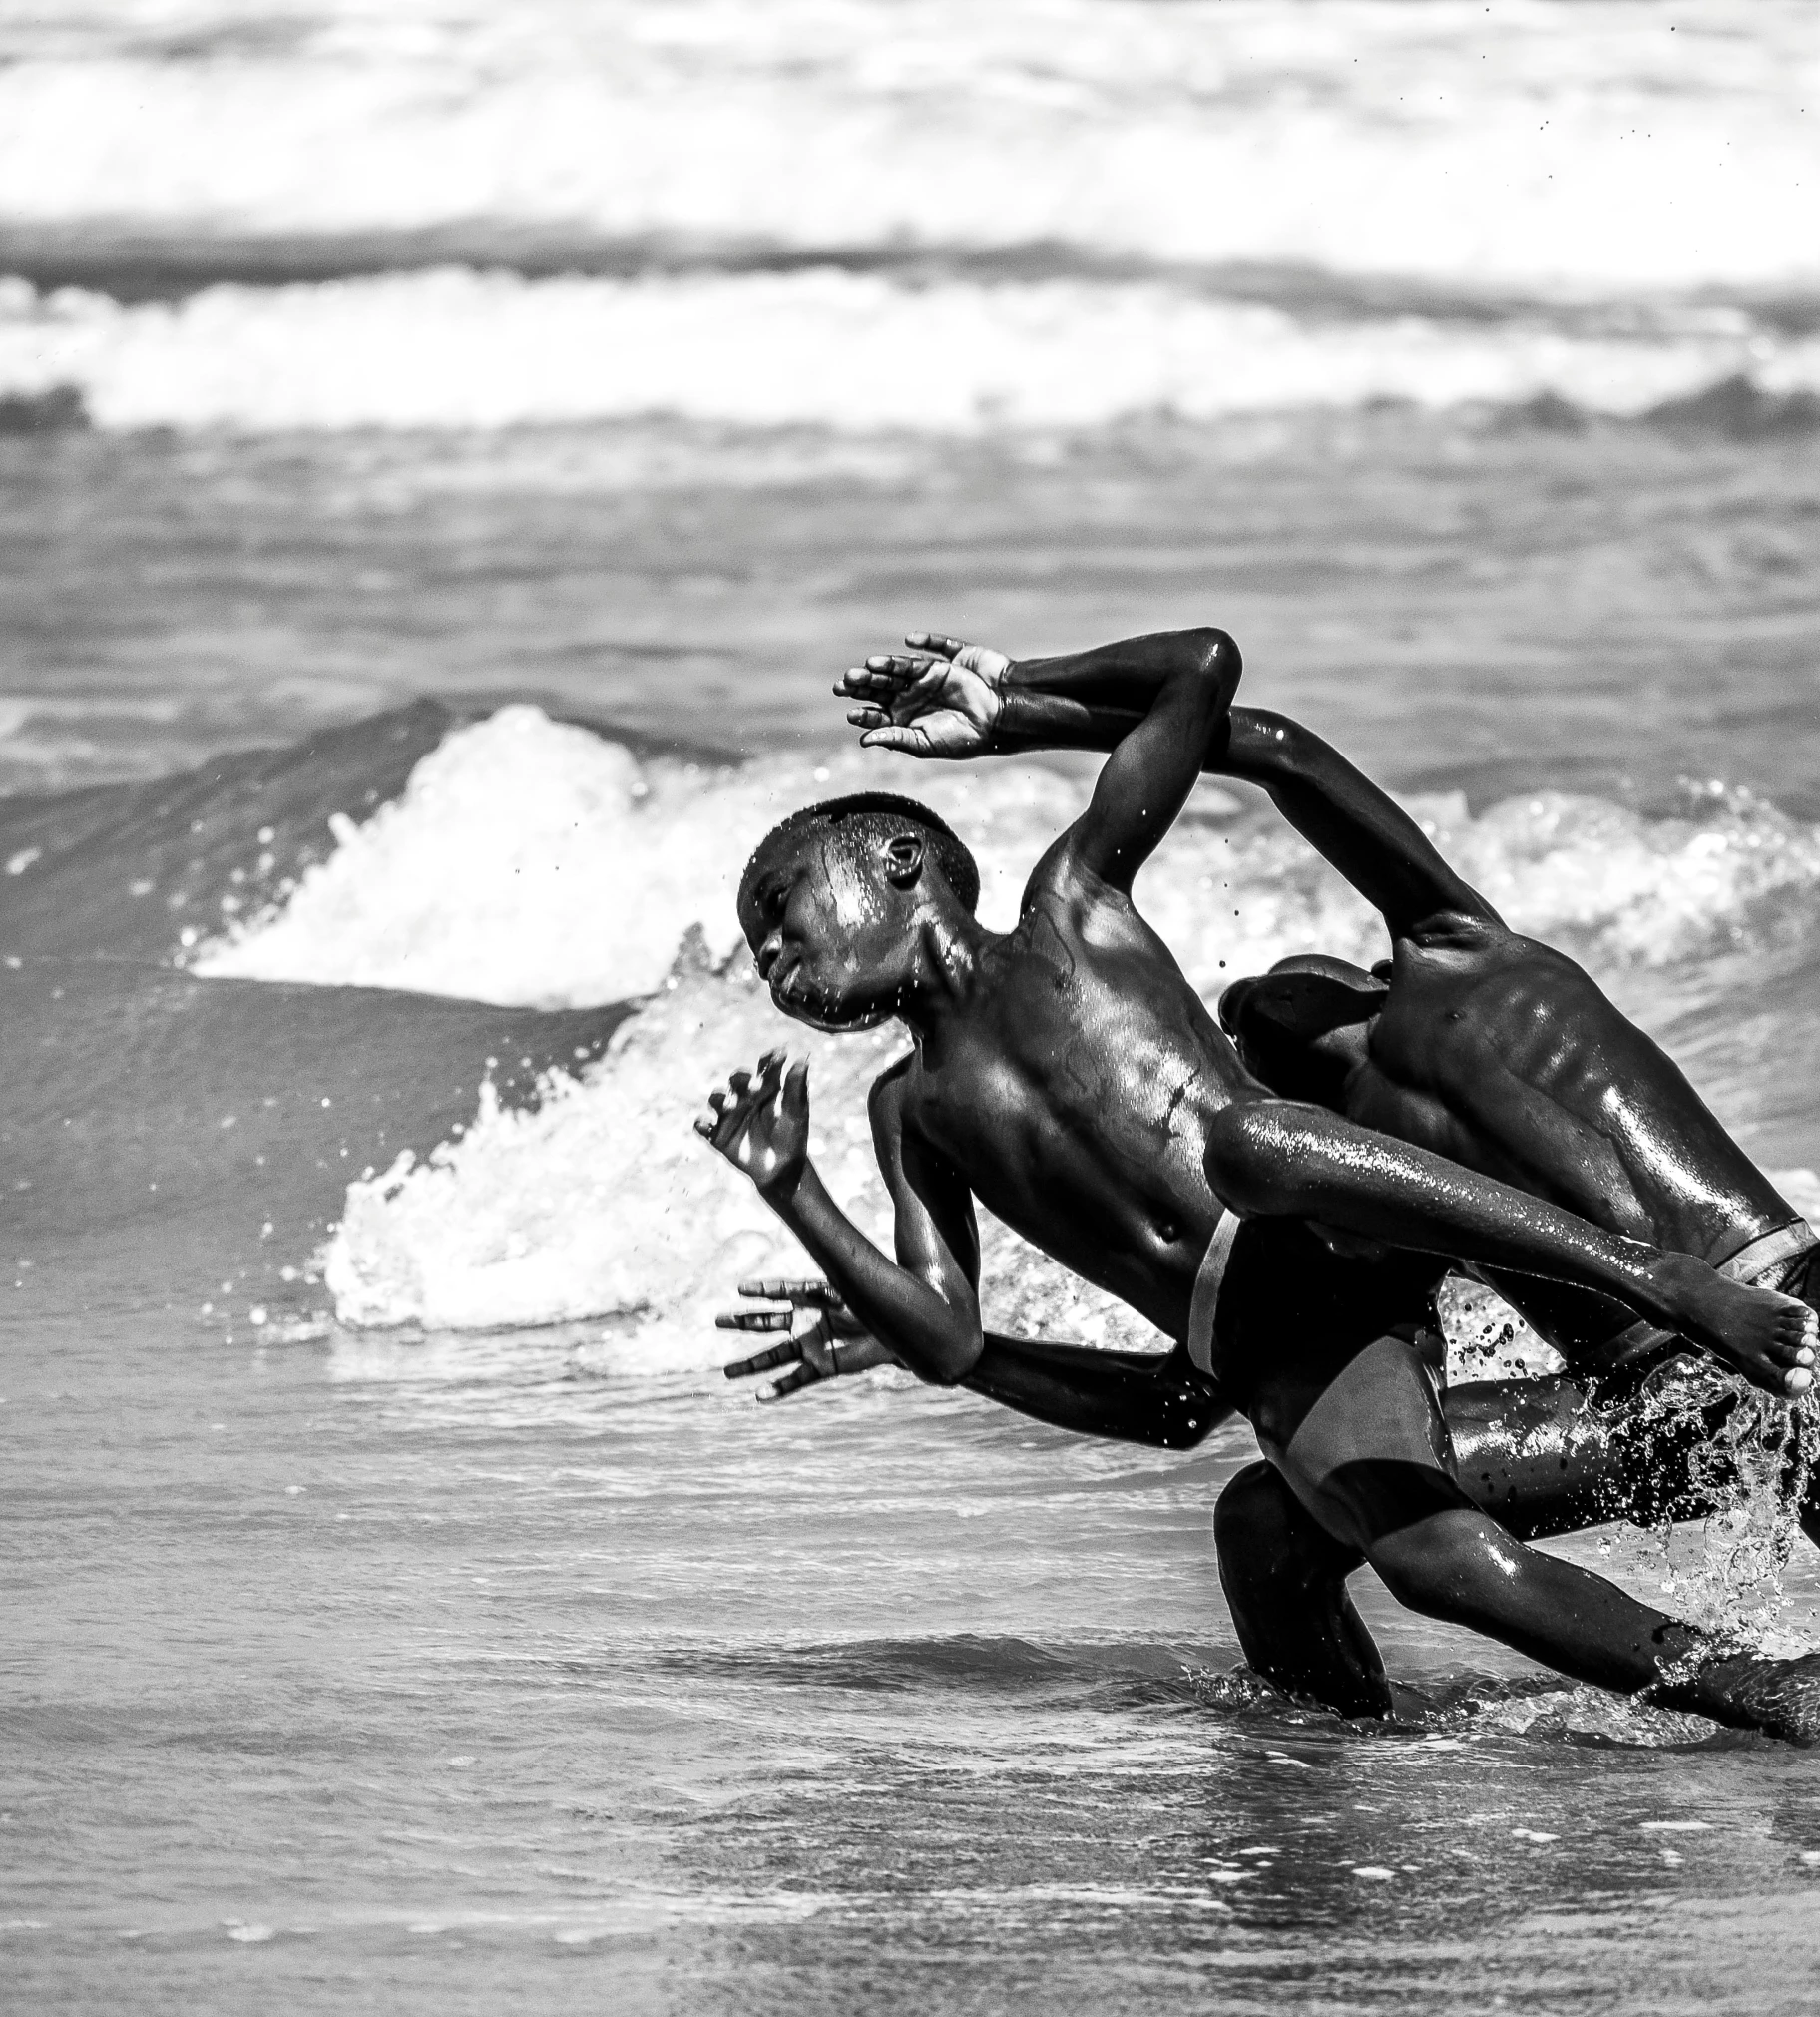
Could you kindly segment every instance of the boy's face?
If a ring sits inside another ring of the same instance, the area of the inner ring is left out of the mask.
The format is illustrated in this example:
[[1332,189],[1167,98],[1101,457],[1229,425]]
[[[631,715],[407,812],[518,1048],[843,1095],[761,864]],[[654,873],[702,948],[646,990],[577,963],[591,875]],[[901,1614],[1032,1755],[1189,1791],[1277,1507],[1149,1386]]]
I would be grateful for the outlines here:
[[777,1007],[794,1019],[824,1030],[845,1031],[871,1026],[894,1014],[909,965],[910,933],[905,895],[891,885],[866,843],[851,844],[824,828],[811,828],[765,844],[755,858],[740,891],[739,918],[756,963]]

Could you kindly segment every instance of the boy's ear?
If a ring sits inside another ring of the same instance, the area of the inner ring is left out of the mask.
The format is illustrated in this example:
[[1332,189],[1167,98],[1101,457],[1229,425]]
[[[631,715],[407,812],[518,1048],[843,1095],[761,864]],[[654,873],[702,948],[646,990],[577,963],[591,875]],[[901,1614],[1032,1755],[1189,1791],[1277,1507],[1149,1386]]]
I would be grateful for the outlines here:
[[906,832],[894,836],[887,844],[885,855],[885,873],[892,885],[901,889],[912,887],[919,880],[924,860],[924,847],[922,839],[914,833]]

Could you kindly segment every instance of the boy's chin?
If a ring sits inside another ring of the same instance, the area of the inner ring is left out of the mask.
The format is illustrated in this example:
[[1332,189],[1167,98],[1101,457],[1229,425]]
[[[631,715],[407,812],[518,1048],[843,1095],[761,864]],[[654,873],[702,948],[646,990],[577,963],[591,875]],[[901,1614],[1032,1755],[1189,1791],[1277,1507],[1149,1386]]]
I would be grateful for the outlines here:
[[893,1011],[888,1005],[861,1010],[829,1010],[797,999],[787,1003],[779,1001],[775,1004],[790,1019],[826,1034],[851,1034],[878,1026],[889,1019]]

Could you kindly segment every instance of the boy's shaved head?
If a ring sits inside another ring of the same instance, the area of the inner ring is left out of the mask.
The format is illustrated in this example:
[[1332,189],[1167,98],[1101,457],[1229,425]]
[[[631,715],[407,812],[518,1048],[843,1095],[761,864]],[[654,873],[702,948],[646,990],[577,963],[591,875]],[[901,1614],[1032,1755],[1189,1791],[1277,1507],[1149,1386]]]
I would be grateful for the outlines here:
[[881,845],[909,829],[921,835],[927,855],[939,869],[946,883],[970,914],[977,909],[981,877],[973,855],[945,821],[920,802],[888,792],[863,792],[816,803],[790,814],[760,841],[743,873],[739,896],[741,912],[745,910],[748,889],[759,861],[782,844],[821,831],[857,856],[869,846]]
[[1236,980],[1219,997],[1218,1016],[1248,1070],[1278,1096],[1342,1109],[1347,1072],[1363,1056],[1364,1028],[1382,1009],[1389,993],[1387,982],[1349,962],[1321,955],[1301,955],[1277,962],[1267,975]]

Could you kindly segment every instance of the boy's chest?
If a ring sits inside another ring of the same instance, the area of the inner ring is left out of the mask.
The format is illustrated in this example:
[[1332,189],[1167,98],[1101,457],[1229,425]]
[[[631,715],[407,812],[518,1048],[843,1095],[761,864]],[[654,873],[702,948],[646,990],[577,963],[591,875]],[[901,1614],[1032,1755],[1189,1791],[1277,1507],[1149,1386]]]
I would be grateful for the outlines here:
[[910,1090],[919,1130],[954,1163],[995,1211],[1018,1202],[1019,1217],[1050,1204],[1074,1217],[1084,1203],[1174,1192],[1183,1178],[1199,1186],[1205,1115],[1211,1109],[1206,1062],[1191,1028],[1113,991],[1092,971],[1078,971],[1064,1001],[1052,987],[1009,987],[994,1001],[993,1012],[932,1060],[920,1060]]

